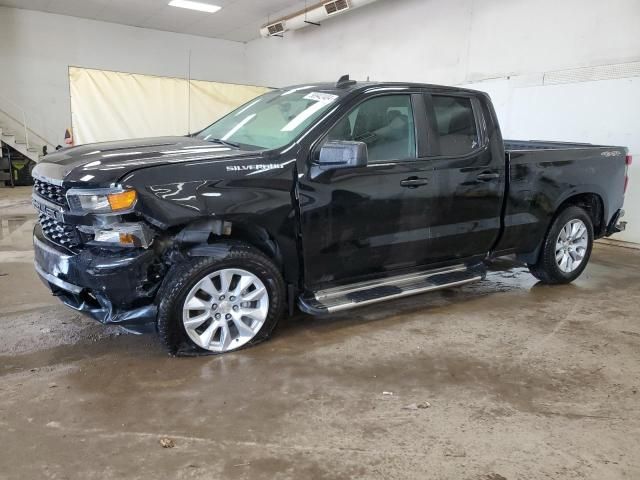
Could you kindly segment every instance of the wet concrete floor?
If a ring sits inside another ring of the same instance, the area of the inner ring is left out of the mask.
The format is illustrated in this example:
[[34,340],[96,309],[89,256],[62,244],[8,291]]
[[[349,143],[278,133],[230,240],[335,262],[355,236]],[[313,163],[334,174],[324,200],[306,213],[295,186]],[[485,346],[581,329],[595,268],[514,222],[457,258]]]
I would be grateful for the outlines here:
[[[495,270],[481,283],[387,303],[321,319],[300,314],[283,322],[272,340],[254,348],[219,357],[168,358],[153,335],[135,336],[102,326],[58,304],[33,273],[30,234],[35,218],[26,188],[0,190],[0,479],[99,479],[146,478],[297,479],[600,479],[640,479],[640,251],[598,244],[586,273],[571,286],[542,287],[523,269]],[[160,445],[167,438],[172,449]]]

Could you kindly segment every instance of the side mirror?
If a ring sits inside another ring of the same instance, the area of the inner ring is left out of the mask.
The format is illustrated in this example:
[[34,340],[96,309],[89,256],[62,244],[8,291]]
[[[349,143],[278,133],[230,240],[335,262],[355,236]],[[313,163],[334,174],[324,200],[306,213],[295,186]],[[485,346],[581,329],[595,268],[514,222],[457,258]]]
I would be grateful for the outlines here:
[[368,153],[366,144],[364,142],[346,141],[329,141],[322,146],[319,155],[319,166],[324,170],[358,167],[366,166],[368,162]]

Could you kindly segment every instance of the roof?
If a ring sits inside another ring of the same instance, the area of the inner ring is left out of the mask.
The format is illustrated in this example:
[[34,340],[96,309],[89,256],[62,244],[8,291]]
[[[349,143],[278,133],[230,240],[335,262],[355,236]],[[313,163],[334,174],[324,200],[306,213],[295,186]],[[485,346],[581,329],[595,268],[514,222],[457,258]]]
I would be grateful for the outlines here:
[[396,88],[401,89],[425,89],[454,92],[483,93],[476,90],[462,88],[458,87],[421,83],[409,82],[383,82],[361,81],[353,81],[353,83],[338,87],[336,83],[324,82],[294,85],[280,88],[280,90],[300,90],[313,88],[318,91],[329,92],[341,96],[351,93],[365,91],[371,89],[380,89],[387,88],[392,89]]

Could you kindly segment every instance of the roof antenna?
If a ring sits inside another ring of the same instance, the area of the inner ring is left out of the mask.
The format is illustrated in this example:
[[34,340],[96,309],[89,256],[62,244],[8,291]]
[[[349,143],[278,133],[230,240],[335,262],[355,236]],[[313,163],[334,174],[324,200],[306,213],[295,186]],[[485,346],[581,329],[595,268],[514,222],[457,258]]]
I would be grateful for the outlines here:
[[349,74],[347,74],[340,77],[336,84],[336,88],[341,88],[349,86],[354,85],[357,83],[355,80],[350,80],[350,78]]
[[322,25],[319,23],[314,22],[310,21],[307,20],[307,11],[308,13],[307,6],[307,1],[305,0],[305,16],[304,23],[311,25],[318,26],[318,27]]

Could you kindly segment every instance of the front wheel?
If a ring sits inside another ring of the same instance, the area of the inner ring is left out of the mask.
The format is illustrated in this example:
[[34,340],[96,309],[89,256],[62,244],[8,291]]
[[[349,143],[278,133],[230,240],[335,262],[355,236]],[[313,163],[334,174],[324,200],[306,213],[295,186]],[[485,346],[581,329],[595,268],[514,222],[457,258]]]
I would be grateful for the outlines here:
[[285,287],[280,272],[270,260],[252,247],[233,244],[223,258],[198,257],[190,260],[173,271],[165,289],[159,306],[158,329],[161,339],[170,353],[174,354],[182,350],[185,345],[191,350],[214,353],[224,353],[255,344],[268,338],[283,312]]
[[530,272],[543,283],[552,284],[560,284],[569,283],[576,279],[585,269],[591,254],[594,237],[592,220],[585,210],[576,206],[569,206],[558,215],[553,222],[544,240],[543,246],[538,261],[534,264],[529,265]]

